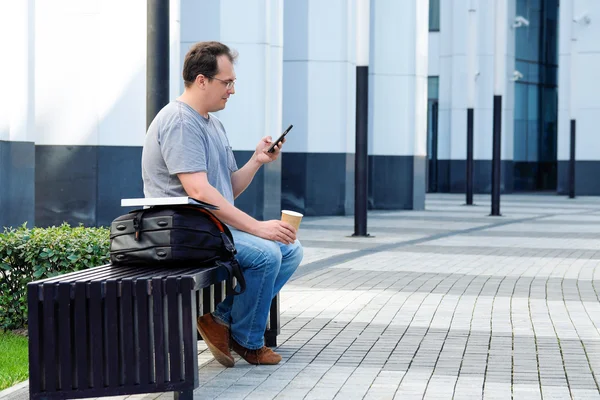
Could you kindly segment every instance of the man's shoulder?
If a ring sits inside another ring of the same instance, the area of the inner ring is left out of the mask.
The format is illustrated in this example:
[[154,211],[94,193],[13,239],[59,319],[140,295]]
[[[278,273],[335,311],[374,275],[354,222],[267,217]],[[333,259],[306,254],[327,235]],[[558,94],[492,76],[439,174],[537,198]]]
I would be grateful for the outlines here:
[[207,128],[199,116],[185,104],[179,101],[172,101],[164,107],[157,116],[160,120],[160,130],[168,130],[172,127],[180,125],[196,131],[203,131]]
[[174,100],[169,103],[162,108],[158,115],[166,122],[167,121],[189,119],[190,117],[188,110],[184,106],[184,104],[178,101]]

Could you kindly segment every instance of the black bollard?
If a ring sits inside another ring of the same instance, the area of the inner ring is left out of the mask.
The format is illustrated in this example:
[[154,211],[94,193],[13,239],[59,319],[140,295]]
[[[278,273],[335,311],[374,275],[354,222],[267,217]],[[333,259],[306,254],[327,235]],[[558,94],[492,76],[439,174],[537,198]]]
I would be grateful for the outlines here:
[[492,173],[492,187],[491,210],[491,216],[500,216],[500,199],[501,177],[501,139],[502,95],[494,95],[493,108],[493,138]]
[[570,122],[570,148],[569,171],[569,198],[575,198],[575,155],[576,133],[576,120],[572,119]]
[[368,66],[357,66],[356,75],[356,126],[355,171],[355,228],[353,236],[369,236],[367,232],[368,172]]
[[467,108],[467,149],[466,172],[466,205],[473,205],[473,138],[474,108]]

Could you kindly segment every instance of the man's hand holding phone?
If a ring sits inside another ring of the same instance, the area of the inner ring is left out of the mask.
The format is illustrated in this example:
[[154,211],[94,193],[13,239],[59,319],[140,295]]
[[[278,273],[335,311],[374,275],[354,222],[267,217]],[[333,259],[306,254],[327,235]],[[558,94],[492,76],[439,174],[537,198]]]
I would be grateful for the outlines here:
[[293,125],[290,125],[276,141],[272,141],[269,136],[263,138],[256,148],[256,158],[261,164],[265,164],[276,160],[279,155],[282,146],[285,141],[285,137],[290,130],[292,129]]
[[281,146],[285,141],[285,137],[293,127],[293,125],[290,125],[282,134],[277,140],[273,142],[267,151],[269,153],[273,153],[277,150],[276,149],[280,150]]

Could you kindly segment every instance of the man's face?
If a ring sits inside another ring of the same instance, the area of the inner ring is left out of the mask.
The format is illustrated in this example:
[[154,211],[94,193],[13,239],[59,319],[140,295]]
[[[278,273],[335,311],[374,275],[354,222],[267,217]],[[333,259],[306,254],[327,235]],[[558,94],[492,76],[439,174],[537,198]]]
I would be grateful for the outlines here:
[[[230,95],[235,94],[235,86],[231,83],[235,81],[236,77],[232,63],[226,55],[222,55],[217,58],[218,72],[213,78],[206,83],[206,96],[209,106],[209,112],[215,112],[224,109]],[[232,86],[229,89],[228,86]]]

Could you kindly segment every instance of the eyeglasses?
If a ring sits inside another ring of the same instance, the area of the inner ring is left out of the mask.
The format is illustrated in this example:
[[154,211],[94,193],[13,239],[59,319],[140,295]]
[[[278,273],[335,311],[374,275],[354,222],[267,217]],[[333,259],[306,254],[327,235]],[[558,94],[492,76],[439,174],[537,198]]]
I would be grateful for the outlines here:
[[217,78],[213,76],[212,79],[215,79],[225,84],[227,89],[229,90],[233,88],[235,84],[235,80],[231,81],[228,81]]

